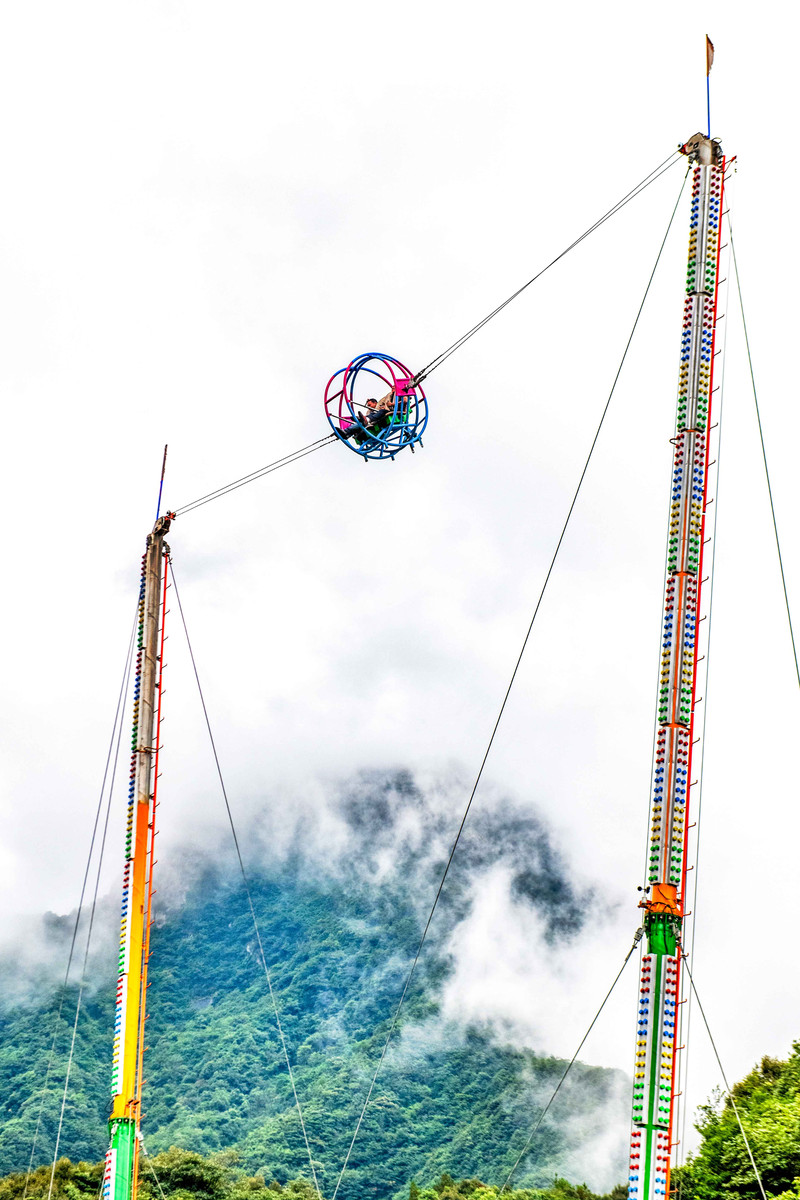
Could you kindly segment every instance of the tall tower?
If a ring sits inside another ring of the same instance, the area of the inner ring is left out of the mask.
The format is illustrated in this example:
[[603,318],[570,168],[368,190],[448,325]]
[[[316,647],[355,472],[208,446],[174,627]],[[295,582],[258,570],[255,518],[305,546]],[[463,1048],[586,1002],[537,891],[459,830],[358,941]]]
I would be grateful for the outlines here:
[[169,551],[164,539],[170,525],[171,514],[158,519],[148,539],[142,562],[133,708],[132,741],[120,933],[119,970],[116,999],[111,1089],[113,1099],[109,1124],[110,1144],[106,1156],[102,1200],[132,1200],[136,1194],[147,978],[153,864],[155,795],[158,771],[158,742],[160,726],[164,595],[166,587],[165,559]]
[[647,946],[642,955],[634,1075],[629,1183],[629,1200],[652,1200],[669,1195],[676,1071],[676,1036],[681,986],[681,942],[686,896],[688,810],[691,778],[697,671],[696,641],[702,582],[710,418],[712,400],[719,275],[720,228],[725,164],[719,144],[698,133],[683,148],[693,166],[688,263],[682,337],[667,546],[667,564],[647,878],[649,883],[642,903]]

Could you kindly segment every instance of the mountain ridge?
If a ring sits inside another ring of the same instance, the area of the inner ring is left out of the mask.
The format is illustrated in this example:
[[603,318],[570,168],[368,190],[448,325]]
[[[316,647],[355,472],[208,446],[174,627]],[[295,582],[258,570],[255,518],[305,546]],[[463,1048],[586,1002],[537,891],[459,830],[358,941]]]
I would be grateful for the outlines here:
[[[250,888],[303,1106],[312,1154],[325,1186],[337,1176],[419,937],[422,913],[441,865],[442,832],[449,824],[406,772],[361,779],[335,802],[351,838],[338,866],[292,845],[288,853],[269,855],[256,837],[248,838]],[[575,892],[540,820],[507,804],[479,816],[463,840],[457,871],[441,905],[342,1185],[342,1198],[387,1194],[446,1173],[497,1180],[525,1142],[539,1105],[561,1076],[562,1061],[529,1048],[504,1045],[493,1030],[448,1021],[441,1008],[442,990],[452,977],[451,935],[469,913],[489,871],[504,863],[516,903],[535,909],[551,942],[575,936],[583,924],[586,898]],[[200,861],[182,901],[158,907],[153,930],[143,1129],[154,1152],[174,1145],[206,1154],[234,1147],[248,1170],[284,1182],[308,1171],[307,1159],[240,878],[227,869]],[[601,1188],[615,1183],[623,1164],[628,1085],[620,1072],[577,1064],[559,1099],[560,1117],[544,1123],[519,1171],[520,1180],[547,1182],[556,1174],[583,1178],[577,1159],[589,1155]],[[46,1004],[16,1005],[0,1014],[0,1108],[5,1118],[0,1137],[0,1171],[27,1167],[59,992],[56,988]],[[107,976],[85,997],[61,1149],[72,1158],[96,1159],[104,1150],[113,983]],[[42,1114],[40,1145],[51,1153],[60,1096],[53,1070]],[[75,991],[68,989],[57,1038],[61,1056],[70,1035]]]

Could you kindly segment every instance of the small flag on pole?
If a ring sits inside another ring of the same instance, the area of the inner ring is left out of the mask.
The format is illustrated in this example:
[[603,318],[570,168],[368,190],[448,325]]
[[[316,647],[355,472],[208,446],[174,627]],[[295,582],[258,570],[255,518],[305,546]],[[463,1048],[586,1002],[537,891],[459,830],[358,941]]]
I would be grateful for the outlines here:
[[712,67],[714,59],[714,46],[707,34],[706,36],[706,44],[707,76],[708,76]]

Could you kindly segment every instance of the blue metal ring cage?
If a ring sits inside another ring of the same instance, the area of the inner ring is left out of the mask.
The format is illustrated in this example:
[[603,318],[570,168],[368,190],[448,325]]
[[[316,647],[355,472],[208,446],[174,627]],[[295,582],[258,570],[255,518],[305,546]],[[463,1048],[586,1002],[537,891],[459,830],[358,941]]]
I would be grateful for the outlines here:
[[420,444],[428,419],[427,399],[420,383],[416,382],[411,371],[395,358],[384,354],[371,352],[360,355],[331,377],[325,391],[325,412],[331,427],[341,441],[364,459],[393,459],[400,450]]

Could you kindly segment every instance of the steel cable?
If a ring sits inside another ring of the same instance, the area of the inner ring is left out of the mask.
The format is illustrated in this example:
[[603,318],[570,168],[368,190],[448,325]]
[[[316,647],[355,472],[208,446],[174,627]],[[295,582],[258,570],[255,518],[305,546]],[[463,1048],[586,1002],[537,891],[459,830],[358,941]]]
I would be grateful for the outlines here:
[[710,1027],[685,956],[683,954],[683,966],[689,978],[694,996],[701,1014],[715,1055],[725,1088],[737,1121],[763,1200],[767,1200],[763,1183],[746,1133],[734,1098],[729,1085],[714,1038],[711,1032]]
[[[435,358],[414,377],[419,383],[462,346],[523,292],[572,250],[666,172],[678,159],[680,152],[676,150],[632,189],[549,263],[480,321]],[[228,493],[296,461],[337,440],[336,435],[332,433],[301,449],[247,475],[175,509],[175,516],[181,516]]]
[[82,911],[98,827],[115,740],[118,736],[118,724],[129,677],[138,613],[138,596],[137,603],[112,727],[86,863],[72,934],[61,996],[58,1007],[45,1076],[22,1199],[26,1200],[41,1123],[54,1057],[59,1025],[65,999]]
[[187,513],[226,494],[296,461],[337,440],[336,434],[332,433],[321,438],[305,447],[267,465],[176,509],[174,515],[178,517]]
[[523,292],[583,241],[669,169],[676,162],[681,152],[676,150],[601,217],[543,268],[480,321],[437,356],[414,377],[417,382],[421,382]]
[[280,1016],[279,1008],[265,954],[248,878],[245,868],[239,840],[224,780],[191,642],[182,606],[173,563],[170,556],[169,568],[195,679],[223,798],[229,822],[258,947],[260,961],[264,972],[288,1075],[317,1196],[322,1200],[300,1100],[297,1091],[287,1044]]
[[527,630],[517,658],[452,846],[442,874],[412,963],[408,973],[365,1099],[342,1167],[331,1200],[335,1200],[383,1063],[403,1006],[436,910],[490,753],[518,673],[585,478],[614,394],[677,211],[688,176],[688,170],[682,183],[620,362],[585,461],[543,583]]
[[748,332],[744,308],[732,227],[729,211],[728,218],[733,263],[736,277],[737,289],[744,333],[750,375],[752,387],[768,493],[774,531],[787,616],[796,674],[800,686],[800,669],[786,581],[771,484],[756,386]]
[[[65,1079],[48,1190],[48,1200],[52,1198],[55,1173],[68,1093],[79,1019],[86,980],[86,974],[96,911],[100,880],[108,829],[111,804],[118,763],[123,725],[123,721],[119,720],[110,782],[107,792],[105,816],[102,837],[99,851],[95,881],[85,948]],[[132,639],[123,690],[123,694],[127,691],[133,660],[133,637]]]
[[139,1146],[147,1162],[148,1167],[156,1183],[162,1200],[167,1200],[163,1188],[153,1165],[151,1157],[146,1148],[141,1133],[139,1133]]
[[542,1110],[533,1129],[514,1163],[499,1190],[502,1194],[520,1163],[527,1153],[537,1132],[571,1070],[582,1048],[589,1036],[641,939],[644,932],[643,928],[638,929],[632,944],[619,970],[594,1017],[589,1025],[571,1059],[564,1070],[547,1103]]

